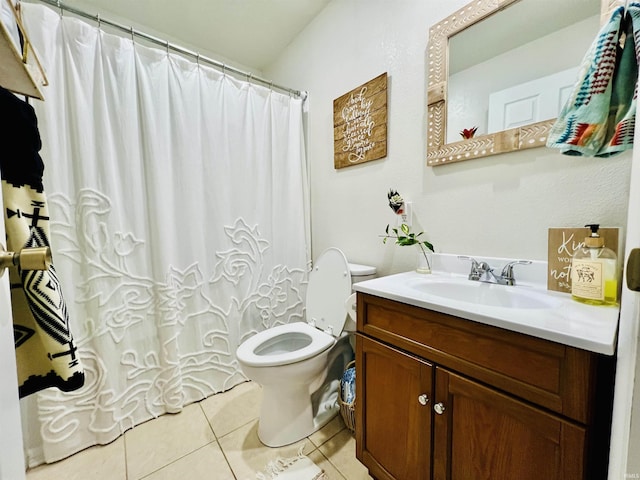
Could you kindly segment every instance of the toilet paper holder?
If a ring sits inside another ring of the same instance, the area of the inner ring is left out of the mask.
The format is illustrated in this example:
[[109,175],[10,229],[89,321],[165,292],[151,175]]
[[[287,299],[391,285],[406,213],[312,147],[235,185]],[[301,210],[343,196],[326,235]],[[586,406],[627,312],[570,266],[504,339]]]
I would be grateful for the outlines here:
[[49,246],[41,247],[24,248],[18,252],[6,251],[4,246],[0,243],[0,277],[4,275],[5,269],[14,266],[18,266],[23,270],[48,270],[52,260],[51,250]]

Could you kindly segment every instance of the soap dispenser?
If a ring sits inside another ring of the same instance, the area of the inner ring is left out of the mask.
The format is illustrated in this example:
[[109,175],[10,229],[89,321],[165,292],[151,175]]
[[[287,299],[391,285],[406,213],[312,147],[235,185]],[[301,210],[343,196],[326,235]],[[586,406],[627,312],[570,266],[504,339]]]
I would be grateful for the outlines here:
[[617,257],[615,253],[604,245],[604,239],[598,234],[599,224],[589,224],[584,226],[591,229],[591,234],[585,238],[583,246],[575,251],[572,259],[571,274],[571,290],[572,298],[581,302],[593,305],[617,305],[618,286],[617,277]]

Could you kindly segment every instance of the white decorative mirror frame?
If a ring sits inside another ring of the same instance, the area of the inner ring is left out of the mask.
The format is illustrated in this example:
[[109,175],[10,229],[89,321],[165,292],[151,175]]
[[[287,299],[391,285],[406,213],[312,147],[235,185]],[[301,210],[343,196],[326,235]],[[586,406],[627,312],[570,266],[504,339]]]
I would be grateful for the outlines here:
[[[448,17],[431,27],[429,35],[428,64],[427,115],[428,119],[427,140],[427,166],[434,166],[474,159],[503,153],[544,146],[555,119],[548,120],[512,129],[475,137],[470,139],[447,144],[445,140],[447,113],[447,90],[449,43],[449,38],[476,23],[519,0],[474,0]],[[613,9],[620,5],[624,5],[624,0],[601,0],[601,24],[607,21]]]

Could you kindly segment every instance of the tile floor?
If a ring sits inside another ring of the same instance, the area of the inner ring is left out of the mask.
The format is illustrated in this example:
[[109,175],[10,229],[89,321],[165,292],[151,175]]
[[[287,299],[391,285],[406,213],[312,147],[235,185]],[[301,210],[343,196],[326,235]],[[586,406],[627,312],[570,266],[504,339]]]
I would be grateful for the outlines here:
[[293,457],[304,444],[304,453],[327,473],[329,480],[370,480],[367,470],[355,457],[355,441],[339,415],[324,427],[307,438],[295,444],[275,449],[262,445],[257,436],[257,420],[261,398],[261,386],[248,381],[228,391],[187,406],[180,414],[168,414],[135,427],[109,445],[92,447],[59,462],[34,468],[27,472],[27,480],[61,478],[71,480],[255,480],[255,471],[261,471],[268,462],[278,457]]

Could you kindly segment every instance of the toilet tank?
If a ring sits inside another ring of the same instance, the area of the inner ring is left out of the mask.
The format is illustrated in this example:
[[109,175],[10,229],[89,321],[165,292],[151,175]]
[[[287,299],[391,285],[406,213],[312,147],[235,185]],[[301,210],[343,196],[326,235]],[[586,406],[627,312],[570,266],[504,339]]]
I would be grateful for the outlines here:
[[[356,283],[375,278],[377,272],[376,267],[350,263],[348,265],[350,270],[352,287]],[[355,310],[356,306],[356,296],[354,292],[345,303],[345,307],[347,311],[347,319],[343,331],[348,332],[356,332],[356,314]],[[353,349],[355,349],[354,339],[352,337],[350,341]]]
[[350,271],[351,277],[351,281],[352,285],[359,282],[375,278],[377,272],[376,267],[372,266],[350,263],[348,264]]

